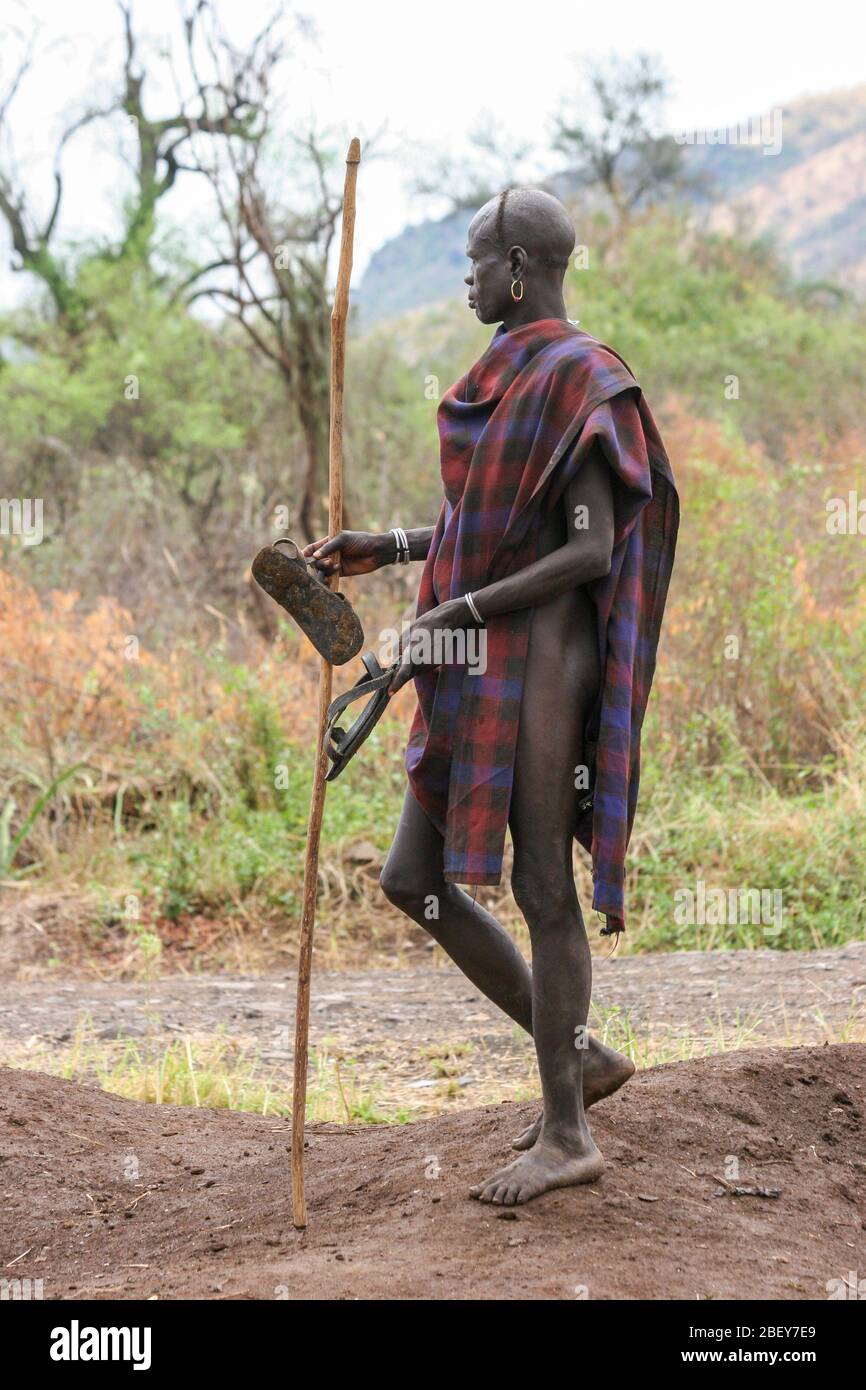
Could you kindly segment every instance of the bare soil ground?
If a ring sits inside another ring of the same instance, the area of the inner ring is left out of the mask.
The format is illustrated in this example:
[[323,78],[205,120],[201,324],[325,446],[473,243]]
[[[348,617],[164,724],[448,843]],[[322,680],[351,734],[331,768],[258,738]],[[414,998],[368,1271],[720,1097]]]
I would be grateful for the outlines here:
[[[555,1192],[507,1214],[469,1200],[466,1189],[508,1157],[510,1139],[535,1113],[532,1103],[465,1110],[403,1126],[313,1127],[308,1137],[309,1228],[302,1234],[291,1228],[287,1124],[244,1114],[141,1105],[35,1072],[0,1071],[0,1260],[4,1278],[43,1279],[44,1298],[534,1299],[617,1298],[826,1299],[828,1284],[864,1267],[866,1046],[852,1045],[755,1050],[660,1067],[644,1072],[593,1111],[593,1131],[609,1166],[592,1187]],[[775,1190],[779,1195],[738,1194],[736,1188]]]

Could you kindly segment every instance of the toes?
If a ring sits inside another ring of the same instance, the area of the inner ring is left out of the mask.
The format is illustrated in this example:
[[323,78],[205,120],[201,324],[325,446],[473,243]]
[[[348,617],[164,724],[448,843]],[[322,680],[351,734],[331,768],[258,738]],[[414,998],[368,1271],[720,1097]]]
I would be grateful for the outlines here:
[[526,1157],[521,1157],[481,1182],[476,1184],[469,1189],[470,1196],[483,1202],[499,1206],[512,1205],[521,1199],[518,1194],[526,1185],[521,1169],[525,1167],[527,1161]]
[[512,1148],[519,1152],[525,1152],[532,1148],[538,1139],[541,1129],[541,1120],[539,1119],[523,1131],[512,1143]]
[[501,1204],[510,1181],[511,1175],[506,1169],[496,1173],[482,1183],[476,1185],[470,1189],[470,1195],[483,1202],[488,1203]]
[[523,1183],[517,1186],[514,1201],[514,1205],[524,1204],[537,1194],[541,1189],[530,1183]]

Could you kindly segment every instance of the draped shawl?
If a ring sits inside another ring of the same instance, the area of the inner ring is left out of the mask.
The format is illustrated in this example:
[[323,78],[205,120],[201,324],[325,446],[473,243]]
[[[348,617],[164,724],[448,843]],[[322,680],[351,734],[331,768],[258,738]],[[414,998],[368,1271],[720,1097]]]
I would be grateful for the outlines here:
[[[444,497],[421,580],[418,614],[521,570],[539,557],[540,521],[557,504],[592,448],[600,448],[614,475],[614,543],[610,574],[585,586],[595,605],[602,676],[599,696],[584,733],[592,779],[591,794],[579,807],[573,832],[593,859],[593,907],[608,917],[607,931],[623,930],[625,857],[638,798],[641,727],[653,674],[678,525],[678,501],[672,473],[655,423],[632,372],[616,353],[569,322],[549,318],[509,331],[500,326],[483,356],[444,396],[437,413]],[[486,671],[472,674],[465,664],[451,664],[415,675],[418,704],[406,752],[406,767],[414,796],[443,835],[445,880],[469,884],[499,883],[510,804],[531,616],[529,608],[494,616],[486,622]]]

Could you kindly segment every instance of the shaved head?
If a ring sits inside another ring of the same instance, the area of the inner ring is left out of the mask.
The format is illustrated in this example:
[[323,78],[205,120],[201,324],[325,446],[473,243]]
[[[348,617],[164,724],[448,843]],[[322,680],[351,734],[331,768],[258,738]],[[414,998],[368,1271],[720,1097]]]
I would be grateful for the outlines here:
[[468,233],[466,254],[471,264],[465,282],[469,287],[468,304],[482,323],[501,322],[507,326],[549,318],[568,319],[563,296],[564,278],[575,243],[575,230],[566,209],[554,195],[537,188],[509,188],[485,204],[473,217]]
[[506,252],[513,246],[521,246],[535,262],[549,267],[565,270],[575,244],[575,230],[563,204],[552,194],[536,188],[509,188],[485,204],[474,217],[472,226],[483,239],[491,241],[497,249]]

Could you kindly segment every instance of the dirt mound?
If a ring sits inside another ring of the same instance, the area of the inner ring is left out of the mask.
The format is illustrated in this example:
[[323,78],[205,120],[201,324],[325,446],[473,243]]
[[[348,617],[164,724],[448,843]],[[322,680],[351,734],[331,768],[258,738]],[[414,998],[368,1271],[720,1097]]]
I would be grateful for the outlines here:
[[593,1131],[609,1166],[593,1187],[554,1192],[507,1215],[467,1199],[468,1186],[508,1158],[510,1138],[536,1113],[533,1104],[510,1104],[441,1116],[407,1126],[315,1127],[310,1131],[307,1176],[310,1227],[302,1234],[291,1228],[287,1124],[279,1120],[204,1110],[144,1106],[36,1073],[0,1071],[0,1260],[5,1278],[43,1279],[44,1298],[124,1297],[287,1298],[828,1298],[828,1284],[865,1270],[866,1178],[862,1115],[866,1089],[866,1045],[739,1052],[646,1071],[593,1111]]

